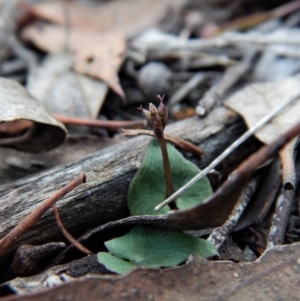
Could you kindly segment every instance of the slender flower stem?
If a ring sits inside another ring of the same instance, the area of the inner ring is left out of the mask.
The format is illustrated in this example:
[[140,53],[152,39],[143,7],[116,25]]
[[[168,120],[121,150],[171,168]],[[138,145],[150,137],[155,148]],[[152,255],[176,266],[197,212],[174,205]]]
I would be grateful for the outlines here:
[[163,163],[164,167],[165,181],[166,181],[167,197],[168,197],[172,195],[174,191],[173,184],[172,176],[171,172],[171,168],[168,154],[166,142],[164,135],[163,137],[159,139],[160,144],[161,148]]
[[139,108],[143,113],[151,127],[155,136],[156,136],[159,141],[161,149],[164,168],[165,177],[167,192],[167,197],[171,196],[174,192],[173,185],[170,163],[167,148],[166,142],[164,134],[164,130],[168,117],[168,112],[167,108],[163,105],[164,96],[157,95],[157,98],[161,101],[157,109],[151,102],[149,105],[149,110],[145,110],[142,106]]

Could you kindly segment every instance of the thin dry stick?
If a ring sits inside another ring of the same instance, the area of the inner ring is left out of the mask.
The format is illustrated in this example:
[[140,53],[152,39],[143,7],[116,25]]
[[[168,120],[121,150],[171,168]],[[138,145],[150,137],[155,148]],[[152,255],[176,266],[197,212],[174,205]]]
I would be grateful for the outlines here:
[[231,214],[227,220],[222,226],[215,228],[208,238],[207,240],[213,244],[214,244],[218,250],[228,236],[232,231],[240,218],[243,212],[254,193],[258,183],[257,178],[253,178],[247,185],[244,189],[242,194],[239,200]]
[[283,188],[277,200],[276,208],[275,213],[273,218],[270,232],[269,237],[268,248],[272,248],[276,245],[279,245],[284,243],[286,233],[286,229],[288,224],[291,212],[295,194],[295,189],[288,190]]
[[[275,32],[270,34],[260,33],[243,33],[231,32],[227,32],[223,34],[225,35],[219,36],[220,40],[215,42],[223,43],[224,40],[224,46],[229,44],[238,45],[243,45],[250,44],[254,46],[261,46],[273,44],[280,44],[299,45],[300,41],[299,36],[295,35],[288,35],[284,34],[280,35]],[[212,38],[207,41],[213,40]]]
[[127,128],[127,127],[142,128],[146,126],[146,121],[144,120],[127,121],[109,120],[100,120],[84,118],[71,117],[62,115],[55,114],[54,117],[60,121],[65,124],[74,125],[92,126],[95,127],[106,128],[112,130],[117,130],[122,127]]
[[215,85],[211,87],[199,101],[198,105],[196,108],[196,112],[199,116],[203,116],[211,111],[221,100],[229,89],[240,80],[241,77],[245,75],[248,70],[250,69],[252,60],[253,60],[256,54],[256,50],[248,50],[245,54],[243,60],[238,64],[232,66],[227,69],[224,75],[220,81]]
[[9,246],[13,244],[17,239],[37,222],[46,211],[50,208],[59,200],[64,196],[82,183],[85,183],[86,179],[86,174],[82,173],[78,176],[68,184],[60,189],[53,195],[44,201],[29,214],[23,221],[14,228],[5,236],[0,240],[0,256],[4,255]]
[[[205,39],[199,39],[179,40],[175,43],[164,43],[163,48],[163,52],[172,51],[183,51],[187,50],[192,51],[204,51],[215,47],[218,49],[222,47],[230,46],[234,45],[239,46],[246,46],[250,43],[252,47],[265,46],[271,44],[279,44],[300,45],[300,39],[299,35],[285,35],[287,34],[278,35],[275,31],[267,34],[253,31],[249,33],[241,33],[228,31],[215,38]],[[160,44],[151,46],[151,51],[155,52],[162,51],[162,48]]]
[[93,254],[90,250],[85,247],[79,242],[66,230],[61,221],[58,209],[54,206],[52,206],[53,211],[54,211],[57,224],[63,234],[68,241],[75,247],[82,252],[88,255],[92,255]]
[[[204,154],[205,154],[203,150],[195,145],[183,139],[166,134],[164,134],[164,136],[167,141],[172,143],[178,147],[183,150],[200,156]],[[130,130],[120,129],[120,133],[121,132],[123,136],[128,136],[147,135],[152,137],[156,137],[153,131],[151,130],[142,130],[144,129]]]
[[205,79],[204,73],[199,73],[201,72],[197,73],[188,81],[174,93],[171,97],[168,102],[168,105],[169,107],[175,104],[180,102],[183,98],[187,96],[190,91],[191,91],[200,84],[203,79]]
[[300,89],[293,95],[289,97],[281,104],[263,118],[247,131],[238,139],[210,164],[193,178],[189,182],[183,186],[159,205],[155,207],[155,211],[159,210],[174,200],[195,183],[205,176],[209,172],[213,169],[225,158],[234,150],[260,128],[275,116],[293,102],[300,98]]
[[297,1],[292,1],[288,3],[269,11],[264,12],[260,12],[252,14],[232,20],[220,26],[213,32],[207,37],[211,37],[215,35],[219,34],[224,31],[240,29],[245,30],[255,26],[271,18],[280,18],[295,11],[300,9],[300,0],[295,0]]

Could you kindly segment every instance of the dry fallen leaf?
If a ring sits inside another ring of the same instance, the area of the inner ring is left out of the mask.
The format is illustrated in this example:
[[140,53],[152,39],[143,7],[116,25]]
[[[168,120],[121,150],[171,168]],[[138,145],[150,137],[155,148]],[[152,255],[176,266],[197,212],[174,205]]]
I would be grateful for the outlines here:
[[[228,98],[224,103],[227,106],[231,109],[242,115],[249,128],[255,124],[272,110],[283,102],[290,95],[292,95],[299,90],[300,79],[300,75],[296,75],[277,82],[252,84],[239,91]],[[255,136],[264,143],[269,144],[276,137],[281,134],[294,125],[299,121],[300,101],[298,100],[291,105],[260,130],[255,133]],[[290,143],[285,146],[280,152],[280,156],[283,164],[283,181],[284,185],[291,185],[291,188],[295,186],[294,153],[294,147],[297,139],[293,139]]]
[[[220,300],[243,300],[247,301],[258,300],[270,301],[277,300],[297,300],[296,296],[299,289],[300,255],[300,243],[291,245],[279,246],[266,252],[258,261],[246,263],[236,263],[228,261],[210,261],[195,257],[188,264],[171,269],[157,270],[152,269],[144,270],[137,270],[124,277],[102,276],[89,275],[80,277],[80,281],[76,280],[65,272],[60,265],[46,272],[27,278],[18,278],[1,285],[20,294],[28,293],[31,289],[30,294],[5,297],[2,301],[23,301],[56,300],[58,297],[63,300],[69,300],[80,301],[86,299],[87,294],[90,301],[97,300],[109,301],[124,300],[159,300],[163,301],[184,300],[194,301],[209,300],[215,301]],[[58,284],[62,284],[58,287],[54,287]]]
[[86,118],[96,118],[104,101],[108,88],[106,84],[101,81],[82,75],[72,72],[71,68],[73,61],[71,55],[66,53],[48,56],[41,65],[31,70],[27,82],[27,90],[36,98],[45,104],[45,105],[52,113],[68,116]]
[[151,0],[117,0],[95,5],[87,5],[79,2],[55,1],[49,1],[34,5],[29,7],[29,12],[38,17],[55,23],[64,25],[69,22],[73,28],[75,27],[95,31],[109,31],[112,29],[120,29],[125,33],[128,38],[133,36],[149,27],[153,26],[163,19],[170,10],[179,11],[186,2],[186,0]]
[[31,128],[22,135],[17,137],[1,138],[0,141],[0,146],[5,146],[29,152],[37,152],[52,149],[60,144],[64,141],[66,134],[66,129],[62,124],[51,116],[43,105],[29,94],[25,89],[25,88],[15,81],[8,79],[0,78],[0,122],[9,122],[22,119],[33,121],[34,123]]
[[66,36],[66,31],[63,26],[46,24],[35,24],[28,27],[22,32],[22,36],[25,40],[33,42],[39,48],[50,53],[55,54],[63,52],[67,48],[70,52],[74,54],[74,62],[73,69],[79,73],[98,78],[104,81],[119,95],[124,99],[124,93],[119,83],[117,72],[123,60],[122,57],[126,49],[125,37],[121,30],[116,30],[102,33],[73,28],[69,31],[69,36]]

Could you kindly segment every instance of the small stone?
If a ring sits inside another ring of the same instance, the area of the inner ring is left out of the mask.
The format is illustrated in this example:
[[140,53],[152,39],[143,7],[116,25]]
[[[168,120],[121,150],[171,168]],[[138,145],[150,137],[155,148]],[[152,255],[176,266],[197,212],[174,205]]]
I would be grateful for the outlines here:
[[236,278],[240,277],[239,276],[239,274],[235,272],[234,274],[233,272],[233,276]]
[[150,100],[154,101],[157,94],[168,94],[172,84],[172,72],[167,66],[162,63],[158,62],[150,62],[145,65],[139,70],[137,78],[137,82],[139,87],[142,91],[145,96]]

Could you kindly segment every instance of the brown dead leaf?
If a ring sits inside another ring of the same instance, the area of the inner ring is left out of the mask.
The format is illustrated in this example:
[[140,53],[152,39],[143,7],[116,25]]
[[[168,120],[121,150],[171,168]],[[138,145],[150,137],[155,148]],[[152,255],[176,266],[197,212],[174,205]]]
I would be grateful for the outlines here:
[[87,5],[79,2],[55,1],[51,1],[38,4],[29,7],[29,12],[38,17],[59,24],[65,25],[68,21],[73,28],[75,27],[95,31],[108,31],[118,29],[123,31],[128,38],[133,36],[149,27],[153,26],[163,19],[170,10],[179,10],[186,2],[186,0],[151,0],[117,0],[104,3]]
[[[292,96],[295,92],[299,90],[300,80],[300,75],[296,75],[276,82],[252,84],[239,91],[231,96],[225,101],[225,105],[242,115],[249,128],[251,127],[276,107],[283,103],[288,96]],[[295,102],[261,129],[256,132],[255,136],[264,143],[268,144],[276,137],[281,134],[299,121],[300,100],[296,100]],[[295,186],[294,153],[294,147],[296,142],[295,138],[280,151],[280,156],[282,160],[283,168],[283,181],[284,185],[290,185]]]
[[[26,292],[26,288],[31,289],[32,294],[5,297],[3,301],[73,300],[77,301],[86,300],[87,295],[89,300],[115,301],[120,300],[157,300],[164,301],[185,300],[194,301],[209,300],[213,301],[226,300],[235,301],[243,300],[247,301],[260,300],[268,301],[279,300],[298,300],[296,296],[299,289],[300,257],[300,242],[292,245],[278,246],[268,251],[258,261],[247,263],[236,263],[228,261],[210,261],[196,257],[186,265],[170,269],[158,270],[137,270],[124,277],[86,275],[78,281],[66,274],[62,268],[58,276],[50,272],[26,278],[17,278],[6,284],[12,290],[21,293]],[[67,282],[58,287],[54,287],[58,282],[62,283],[61,279]],[[51,289],[45,290],[45,283],[49,285],[53,284]],[[59,266],[53,269],[59,270]]]
[[28,93],[25,88],[15,81],[3,78],[0,78],[0,122],[9,122],[17,120],[28,120],[34,122],[33,126],[21,136],[4,138],[0,138],[0,146],[5,146],[29,152],[37,152],[51,149],[57,146],[63,142],[66,135],[66,131],[65,127],[48,113],[45,107]]
[[119,83],[117,73],[123,60],[123,55],[126,49],[126,44],[125,37],[122,31],[116,30],[102,33],[74,28],[70,30],[69,36],[66,36],[66,31],[63,26],[46,24],[35,24],[26,28],[22,33],[22,37],[27,41],[31,41],[39,48],[50,53],[55,54],[63,52],[66,47],[70,52],[74,54],[74,62],[73,69],[79,73],[98,78],[104,81],[119,95],[124,98],[124,93]]

